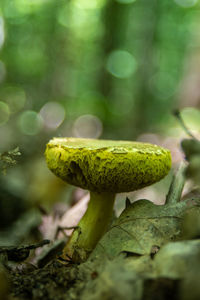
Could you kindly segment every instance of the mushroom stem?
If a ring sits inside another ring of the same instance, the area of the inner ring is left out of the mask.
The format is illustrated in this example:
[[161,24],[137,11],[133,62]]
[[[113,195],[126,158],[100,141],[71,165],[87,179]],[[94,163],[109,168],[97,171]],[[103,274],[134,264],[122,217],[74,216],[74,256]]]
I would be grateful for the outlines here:
[[113,209],[115,194],[111,193],[98,193],[90,192],[90,199],[87,210],[77,226],[77,227],[73,232],[70,238],[63,251],[63,258],[68,259],[70,256],[74,262],[80,262],[86,260],[89,255],[96,245],[99,240],[106,231],[111,220]]

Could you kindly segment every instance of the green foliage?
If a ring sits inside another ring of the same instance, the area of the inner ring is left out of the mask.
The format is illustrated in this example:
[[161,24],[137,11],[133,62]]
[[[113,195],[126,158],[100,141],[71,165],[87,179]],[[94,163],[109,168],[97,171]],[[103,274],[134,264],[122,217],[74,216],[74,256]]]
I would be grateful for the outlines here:
[[17,162],[16,157],[21,155],[20,150],[19,152],[19,147],[16,147],[15,149],[1,153],[0,154],[0,167],[1,171],[5,174],[8,167],[10,167],[16,164]]

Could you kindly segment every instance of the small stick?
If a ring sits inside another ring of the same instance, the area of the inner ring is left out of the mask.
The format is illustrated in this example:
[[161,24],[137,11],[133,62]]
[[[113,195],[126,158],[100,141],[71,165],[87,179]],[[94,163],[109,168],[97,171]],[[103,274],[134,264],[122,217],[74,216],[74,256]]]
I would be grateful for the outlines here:
[[187,127],[184,122],[182,116],[181,118],[181,114],[179,110],[177,109],[176,111],[175,109],[173,113],[174,115],[177,119],[179,122],[181,126],[190,137],[196,140],[197,140],[196,138]]
[[50,244],[51,241],[47,239],[43,240],[42,241],[38,243],[33,245],[29,245],[24,248],[29,249],[30,249],[30,250],[38,248],[48,244]]

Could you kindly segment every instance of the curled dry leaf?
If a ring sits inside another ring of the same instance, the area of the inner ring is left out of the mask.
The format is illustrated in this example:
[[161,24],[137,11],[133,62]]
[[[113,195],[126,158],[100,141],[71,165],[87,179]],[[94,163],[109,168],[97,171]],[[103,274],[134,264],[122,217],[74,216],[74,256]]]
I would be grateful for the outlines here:
[[[87,208],[89,200],[89,193],[88,193],[79,200],[77,204],[70,208],[62,217],[60,221],[59,226],[64,228],[66,227],[70,227],[77,226],[78,223],[83,216]],[[67,235],[71,235],[73,229],[69,229],[71,230],[65,230]]]
[[68,230],[65,228],[69,228],[77,225],[79,221],[82,217],[86,211],[89,200],[89,194],[87,194],[79,200],[78,203],[73,206],[65,212],[61,218],[59,216],[45,215],[42,218],[42,223],[40,227],[40,230],[42,234],[43,238],[47,238],[53,240],[56,236],[56,235],[58,228],[64,228],[64,231],[69,237],[73,230],[74,229],[70,229]]

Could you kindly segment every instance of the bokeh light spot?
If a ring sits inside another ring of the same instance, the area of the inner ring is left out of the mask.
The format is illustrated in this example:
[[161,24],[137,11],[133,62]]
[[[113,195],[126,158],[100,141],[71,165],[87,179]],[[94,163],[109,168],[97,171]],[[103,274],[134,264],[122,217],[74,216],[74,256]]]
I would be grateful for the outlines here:
[[39,133],[42,127],[42,123],[43,124],[41,116],[37,113],[34,111],[28,110],[22,113],[21,114],[19,118],[19,125],[21,132],[27,135],[35,135]]
[[136,70],[137,68],[137,64],[135,59],[129,52],[122,50],[116,50],[112,52],[111,52],[108,58],[106,67],[107,67],[108,72],[109,72],[114,76],[118,78],[127,78],[131,76]]
[[129,4],[134,2],[137,0],[115,0],[119,3],[124,4]]
[[154,74],[150,80],[150,88],[155,96],[159,97],[163,99],[167,99],[175,93],[177,83],[175,79],[170,73],[166,72],[157,72],[155,75]]
[[93,115],[83,115],[81,116],[75,120],[73,127],[73,133],[75,137],[88,138],[98,138],[102,134],[103,126],[101,120],[97,117]]
[[62,105],[58,103],[54,102],[48,102],[41,108],[40,112],[40,116],[42,117],[44,124],[44,126],[48,129],[54,130],[60,126],[64,120],[65,116],[65,111]]
[[180,5],[178,6],[187,7],[191,7],[195,5],[196,3],[197,5],[198,0],[174,0],[176,4]]
[[9,108],[7,104],[1,101],[0,102],[0,126],[5,124],[8,120],[9,118],[10,112]]
[[93,1],[89,0],[75,0],[74,2],[74,6],[75,4],[78,8],[85,9],[98,9],[102,7],[104,5],[105,1],[106,0],[91,0]]
[[11,113],[15,113],[22,109],[24,107],[26,100],[26,96],[25,92],[22,88],[15,86],[7,86],[3,91],[3,96],[5,101],[9,106]]

